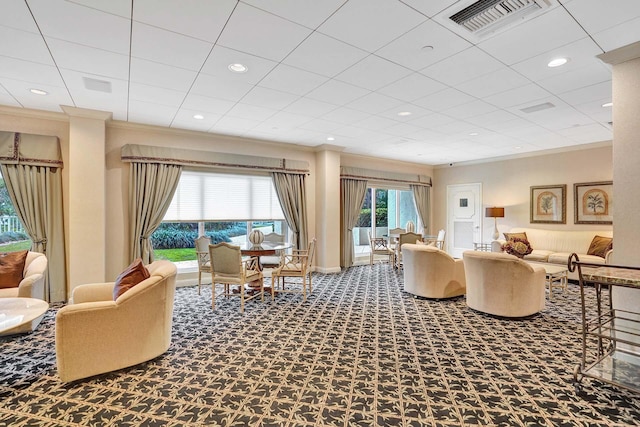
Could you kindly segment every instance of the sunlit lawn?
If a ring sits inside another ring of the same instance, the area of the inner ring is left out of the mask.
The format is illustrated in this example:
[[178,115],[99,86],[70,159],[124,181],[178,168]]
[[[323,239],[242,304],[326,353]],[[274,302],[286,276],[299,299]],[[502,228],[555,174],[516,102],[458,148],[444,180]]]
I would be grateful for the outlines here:
[[29,240],[26,240],[22,241],[18,241],[0,245],[0,252],[12,252],[24,250],[29,250],[31,246],[31,241]]
[[177,248],[175,249],[154,249],[154,255],[155,259],[162,260],[168,260],[174,262],[194,260],[196,259],[196,255],[195,248]]

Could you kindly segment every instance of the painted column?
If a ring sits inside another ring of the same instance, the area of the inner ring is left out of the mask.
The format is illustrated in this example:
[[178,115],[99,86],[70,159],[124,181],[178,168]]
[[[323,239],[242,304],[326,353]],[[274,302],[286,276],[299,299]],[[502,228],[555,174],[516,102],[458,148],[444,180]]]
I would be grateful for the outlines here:
[[69,117],[69,158],[65,165],[68,169],[69,179],[69,191],[67,195],[69,209],[68,222],[68,255],[69,297],[76,285],[106,281],[105,272],[106,246],[106,184],[105,175],[106,167],[105,156],[106,122],[111,119],[111,113],[63,106],[63,110]]
[[317,245],[316,271],[327,273],[340,272],[340,153],[341,147],[322,145],[316,155],[316,218],[318,246]]

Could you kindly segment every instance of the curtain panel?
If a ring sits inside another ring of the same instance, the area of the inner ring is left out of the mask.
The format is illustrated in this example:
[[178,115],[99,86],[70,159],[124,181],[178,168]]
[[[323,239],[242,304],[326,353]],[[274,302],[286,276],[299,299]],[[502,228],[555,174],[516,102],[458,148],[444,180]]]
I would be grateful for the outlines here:
[[273,172],[272,177],[275,189],[288,226],[294,232],[294,242],[297,248],[303,250],[307,248],[308,240],[306,196],[305,178],[305,174],[297,174]]
[[340,262],[341,267],[346,268],[352,266],[354,261],[355,255],[353,240],[353,228],[357,222],[365,197],[368,184],[366,180],[342,178],[341,181],[341,236]]
[[182,166],[177,165],[154,163],[131,163],[130,170],[130,186],[129,190],[130,198],[129,204],[130,214],[130,253],[131,261],[140,257],[145,265],[153,262],[153,247],[150,238],[152,234],[159,226],[171,202],[179,181]]
[[6,185],[7,191],[16,212],[32,242],[31,251],[44,253],[48,261],[48,266],[45,276],[45,298],[52,303],[66,300],[66,284],[67,280],[65,246],[61,168],[63,164],[58,137],[7,132],[0,132],[0,169]]
[[413,194],[415,204],[417,211],[424,228],[424,234],[428,234],[428,229],[430,222],[430,186],[412,185],[410,187]]

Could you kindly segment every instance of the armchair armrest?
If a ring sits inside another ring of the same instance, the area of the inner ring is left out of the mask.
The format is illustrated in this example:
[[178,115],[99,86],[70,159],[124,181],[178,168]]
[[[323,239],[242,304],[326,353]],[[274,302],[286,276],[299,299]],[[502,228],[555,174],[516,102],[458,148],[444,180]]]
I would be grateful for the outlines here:
[[75,304],[103,301],[113,301],[113,294],[114,282],[109,282],[107,283],[99,283],[80,285],[73,289],[72,295],[70,303]]
[[605,264],[611,264],[612,259],[611,258],[613,254],[613,249],[610,249],[605,255]]
[[18,290],[18,297],[26,297],[33,298],[44,299],[44,278],[43,274],[39,273],[35,273],[23,278],[19,285]]
[[506,242],[506,240],[500,239],[496,240],[493,240],[491,243],[491,252],[503,252],[502,249],[502,244],[503,246]]

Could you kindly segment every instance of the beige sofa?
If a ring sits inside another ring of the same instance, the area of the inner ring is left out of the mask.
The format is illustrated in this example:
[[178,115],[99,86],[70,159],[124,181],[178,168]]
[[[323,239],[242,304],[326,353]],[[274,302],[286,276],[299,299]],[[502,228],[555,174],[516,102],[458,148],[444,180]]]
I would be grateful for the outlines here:
[[160,260],[147,265],[150,277],[122,294],[114,302],[113,297],[114,282],[82,285],[74,289],[72,297],[73,302],[59,310],[56,316],[56,354],[58,373],[62,381],[70,381],[120,369],[141,363],[163,354],[170,347],[174,297],[177,268],[172,262]]
[[501,253],[474,251],[464,251],[463,258],[466,275],[466,301],[469,308],[493,315],[505,317],[525,317],[537,313],[545,308],[545,269],[541,266],[534,266],[512,255]]
[[[567,265],[569,256],[573,253],[577,253],[581,261],[593,263],[603,264],[607,263],[612,251],[608,252],[605,258],[592,255],[587,255],[591,242],[596,235],[604,237],[612,237],[612,231],[608,230],[585,230],[575,231],[555,230],[524,228],[513,228],[508,233],[520,233],[525,232],[533,250],[531,254],[525,256],[524,259],[528,261],[545,262],[554,264]],[[492,252],[502,252],[501,247],[507,240],[501,239],[492,242]],[[569,279],[577,279],[577,272],[569,273]]]
[[26,257],[23,274],[23,279],[15,287],[9,288],[4,288],[0,289],[0,298],[5,297],[22,297],[35,298],[45,300],[45,279],[44,275],[46,271],[48,263],[46,256],[41,253],[29,251]]
[[464,295],[466,287],[463,259],[454,259],[450,255],[434,246],[405,243],[402,247],[404,261],[404,290],[409,293],[426,298],[449,298]]

